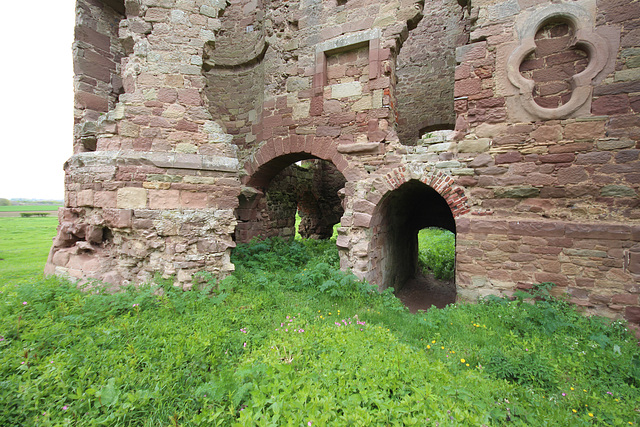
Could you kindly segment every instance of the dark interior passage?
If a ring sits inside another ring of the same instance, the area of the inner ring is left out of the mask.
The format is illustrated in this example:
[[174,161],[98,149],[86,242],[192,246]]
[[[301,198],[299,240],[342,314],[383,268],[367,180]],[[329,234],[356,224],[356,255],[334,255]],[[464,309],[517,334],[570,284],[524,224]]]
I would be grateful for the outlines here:
[[428,275],[423,275],[418,266],[418,230],[429,227],[439,227],[450,231],[455,234],[455,221],[447,202],[432,188],[417,180],[411,180],[388,194],[380,203],[372,221],[374,229],[371,248],[375,248],[374,264],[381,274],[382,280],[382,288],[394,287],[399,298],[414,311],[418,309],[428,309],[432,304],[442,306],[455,301],[455,281],[439,281]]

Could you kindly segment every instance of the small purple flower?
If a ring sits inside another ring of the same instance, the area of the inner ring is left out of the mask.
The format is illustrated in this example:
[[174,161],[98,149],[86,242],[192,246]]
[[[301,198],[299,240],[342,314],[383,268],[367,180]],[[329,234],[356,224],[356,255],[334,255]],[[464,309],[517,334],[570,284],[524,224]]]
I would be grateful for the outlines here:
[[6,339],[2,336],[0,336],[0,342],[4,341]]
[[63,407],[62,409],[65,411],[68,410],[68,406],[66,405],[64,406]]
[[25,305],[29,304],[25,301],[21,304]]
[[140,305],[136,303],[135,304],[134,302],[133,307],[137,307]]
[[243,345],[244,348],[245,346],[245,349],[247,344],[246,341]]
[[566,397],[566,393],[562,393],[563,398],[565,395]]
[[310,426],[312,426],[312,421],[308,421],[307,425]]

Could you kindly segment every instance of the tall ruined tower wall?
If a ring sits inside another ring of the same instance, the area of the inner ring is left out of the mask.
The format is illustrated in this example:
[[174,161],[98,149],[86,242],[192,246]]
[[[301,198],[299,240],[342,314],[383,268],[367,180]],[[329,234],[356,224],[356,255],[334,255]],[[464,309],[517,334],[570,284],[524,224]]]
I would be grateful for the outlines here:
[[[416,272],[416,233],[421,228],[439,225],[457,234],[456,282],[458,297],[472,299],[552,280],[577,303],[597,313],[640,321],[640,252],[638,80],[638,2],[510,0],[434,1],[294,0],[78,0],[74,57],[76,69],[75,154],[66,164],[66,204],[60,212],[60,225],[46,272],[120,283],[148,280],[155,274],[176,277],[176,284],[191,287],[196,271],[209,271],[221,277],[234,270],[228,256],[236,243],[267,235],[291,236],[295,210],[307,216],[304,222],[308,235],[324,236],[341,214],[337,242],[343,267],[381,287],[399,287]],[[440,129],[452,130],[446,138],[432,132]]]

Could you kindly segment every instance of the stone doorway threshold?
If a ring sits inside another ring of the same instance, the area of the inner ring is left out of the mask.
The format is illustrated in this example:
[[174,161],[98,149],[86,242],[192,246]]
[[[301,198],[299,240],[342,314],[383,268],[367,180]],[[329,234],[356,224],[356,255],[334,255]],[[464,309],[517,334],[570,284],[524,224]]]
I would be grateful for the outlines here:
[[396,297],[400,299],[404,305],[408,307],[411,313],[415,313],[419,310],[427,310],[433,305],[439,308],[443,308],[448,304],[455,303],[456,295],[455,287],[453,280],[449,281],[435,279],[432,275],[426,276],[419,276],[407,281],[401,290],[396,293]]

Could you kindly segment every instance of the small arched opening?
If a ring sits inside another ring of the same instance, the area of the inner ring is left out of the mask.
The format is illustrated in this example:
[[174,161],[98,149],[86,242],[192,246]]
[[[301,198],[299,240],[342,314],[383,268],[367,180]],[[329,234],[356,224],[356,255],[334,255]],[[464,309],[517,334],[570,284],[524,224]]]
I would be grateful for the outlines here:
[[396,295],[414,312],[420,309],[426,309],[433,305],[440,307],[455,302],[456,293],[454,279],[444,280],[436,279],[431,272],[421,269],[419,262],[419,242],[418,235],[421,230],[435,227],[451,233],[455,236],[456,228],[454,216],[446,200],[433,188],[416,179],[412,179],[404,183],[394,190],[387,193],[378,205],[372,219],[373,234],[371,245],[375,252],[375,266],[381,289],[392,287],[396,290]]

